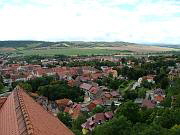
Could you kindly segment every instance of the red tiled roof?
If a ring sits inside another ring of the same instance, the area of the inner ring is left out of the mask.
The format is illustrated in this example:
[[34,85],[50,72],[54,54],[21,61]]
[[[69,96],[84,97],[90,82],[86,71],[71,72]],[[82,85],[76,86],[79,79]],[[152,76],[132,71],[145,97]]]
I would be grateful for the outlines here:
[[96,108],[96,103],[95,105],[92,101],[88,106],[87,104],[87,108],[91,111],[95,108]]
[[153,103],[153,101],[145,99],[142,101],[142,107],[153,108],[155,107],[155,103]]
[[96,80],[104,74],[101,73],[96,73],[92,74],[92,79]]
[[105,98],[111,98],[112,96],[109,92],[105,92],[104,95]]
[[97,113],[95,116],[95,122],[99,122],[102,121],[100,122],[105,121],[105,117],[104,113]]
[[116,91],[112,91],[110,94],[114,97],[121,95]]
[[104,113],[105,117],[109,119],[113,117],[113,112],[106,112]]
[[93,86],[90,84],[84,83],[80,85],[80,88],[87,90],[91,90],[89,89]]
[[65,107],[64,113],[65,112],[69,113],[69,112],[71,108],[69,107]]
[[99,87],[91,87],[91,89],[89,91],[93,94],[97,94],[97,93],[99,89]]
[[28,95],[21,89],[18,86],[16,91],[15,89],[10,96],[8,98],[2,107],[0,111],[0,133],[3,135],[20,135],[24,134],[29,135],[73,135],[73,133],[61,122],[55,117],[49,113],[41,106],[37,103]]
[[77,119],[80,114],[81,114],[81,110],[77,108],[76,107],[73,111],[72,116],[71,114],[72,118],[73,119]]
[[159,102],[163,101],[165,97],[164,97],[160,95],[156,96],[155,97],[155,101],[159,101]]
[[56,103],[59,105],[57,106],[64,107],[65,107],[71,104],[73,102],[69,99],[59,99],[61,100],[56,100]]
[[14,97],[13,92],[8,98],[2,107],[0,111],[0,133],[3,135],[21,135],[19,134],[18,125],[17,118],[15,110],[16,106],[15,108],[15,104]]
[[5,102],[7,98],[6,97],[2,97],[1,99],[0,97],[0,109],[2,106]]
[[92,102],[97,105],[103,104],[103,99],[100,98],[95,100]]

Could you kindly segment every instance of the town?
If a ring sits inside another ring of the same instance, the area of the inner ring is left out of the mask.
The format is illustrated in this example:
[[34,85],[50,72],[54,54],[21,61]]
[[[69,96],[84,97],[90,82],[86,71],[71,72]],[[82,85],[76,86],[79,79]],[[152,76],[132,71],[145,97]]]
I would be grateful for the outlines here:
[[88,56],[72,56],[58,55],[50,57],[40,56],[36,55],[20,57],[9,57],[3,54],[0,59],[0,117],[5,107],[6,103],[11,96],[13,92],[17,94],[24,95],[24,92],[32,98],[38,104],[53,116],[58,118],[62,122],[77,135],[84,135],[88,134],[97,135],[143,135],[147,134],[160,135],[175,135],[179,133],[180,125],[180,55],[158,56],[149,55],[141,57],[130,56],[128,57],[108,55],[100,56],[96,55]]

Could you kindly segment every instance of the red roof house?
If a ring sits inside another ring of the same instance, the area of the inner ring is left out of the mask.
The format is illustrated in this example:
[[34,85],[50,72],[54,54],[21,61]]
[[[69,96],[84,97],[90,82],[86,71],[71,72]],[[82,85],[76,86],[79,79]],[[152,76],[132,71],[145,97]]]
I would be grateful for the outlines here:
[[144,99],[142,102],[142,107],[150,108],[154,108],[156,104],[154,104],[156,103],[150,100]]
[[74,135],[65,125],[54,116],[45,110],[42,106],[37,103],[25,92],[20,87],[16,87],[12,93],[9,96],[6,101],[3,105],[0,110],[0,134],[3,135]]

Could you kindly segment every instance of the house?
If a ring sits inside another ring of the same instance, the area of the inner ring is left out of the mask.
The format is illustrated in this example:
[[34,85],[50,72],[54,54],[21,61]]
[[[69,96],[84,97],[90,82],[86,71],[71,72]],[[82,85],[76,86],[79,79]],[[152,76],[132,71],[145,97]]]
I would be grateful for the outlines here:
[[76,83],[75,85],[76,81],[72,79],[70,80],[68,80],[67,84],[68,82],[68,86],[72,87],[76,85]]
[[1,135],[74,135],[74,133],[63,124],[58,118],[54,116],[31,98],[23,89],[18,86],[17,86],[8,97],[0,109],[0,131]]
[[85,104],[91,101],[90,97],[88,96],[84,96],[84,102]]
[[103,104],[104,106],[109,107],[111,106],[114,101],[114,105],[116,106],[120,106],[121,104],[121,103],[117,98],[113,98],[109,100],[105,99],[102,101],[104,101]]
[[107,73],[112,75],[114,77],[118,77],[118,72],[116,70],[110,69],[112,70],[108,70]]
[[139,82],[135,82],[133,85],[132,90],[134,90],[138,87],[140,87],[140,83]]
[[139,105],[141,105],[142,104],[144,99],[142,98],[136,98],[134,102],[135,103]]
[[102,89],[99,88],[98,84],[94,83],[90,84],[86,83],[82,83],[80,86],[81,89],[85,91],[85,94],[91,98],[92,99],[94,99],[98,97],[98,95],[99,97],[102,92]]
[[91,74],[91,80],[94,81],[103,76],[103,73],[99,72],[97,73]]
[[113,98],[117,98],[118,100],[122,99],[122,97],[117,91],[113,91],[109,92],[110,91],[105,91],[101,93],[101,98],[105,99],[109,99],[109,100]]
[[80,86],[81,89],[85,91],[88,91],[92,88],[90,87],[94,87],[90,84],[86,83],[82,83]]
[[102,98],[98,98],[100,99],[93,100],[88,106],[87,104],[87,108],[90,110],[88,111],[91,111],[96,108],[97,105],[103,105],[103,101],[104,102]]
[[152,108],[154,108],[156,104],[155,101],[146,99],[145,98],[142,102],[142,103],[141,107]]
[[165,96],[165,93],[163,89],[159,88],[155,89],[153,91],[154,96],[160,95],[161,96]]
[[41,76],[46,75],[50,76],[51,75],[55,75],[56,73],[50,68],[39,68],[33,71],[33,75],[34,75],[38,77],[43,77]]
[[110,69],[112,69],[107,66],[101,66],[102,71],[104,72]]
[[165,98],[166,95],[165,94],[164,90],[163,90],[159,88],[158,89],[154,89],[153,92],[153,100],[157,102],[158,103],[162,102]]
[[93,67],[87,66],[83,66],[82,68],[83,74],[95,73],[99,71]]
[[91,99],[95,99],[100,98],[101,95],[103,91],[102,88],[101,90],[99,86],[95,86],[91,87],[91,88],[88,92],[89,96]]
[[154,79],[156,75],[149,75],[142,77],[143,80],[147,80],[149,83],[153,83],[154,84],[155,83]]
[[[113,118],[113,113],[111,112],[107,112],[103,113],[98,113],[91,117],[87,119],[87,121],[80,126],[84,129],[82,129],[83,133],[83,134],[87,134],[88,132],[92,132],[93,130],[96,126],[101,124],[104,123],[104,122],[109,120]],[[87,132],[84,132],[85,131]]]
[[65,109],[65,107],[67,107],[73,104],[73,102],[69,99],[60,99],[55,101],[59,108],[60,109]]
[[69,107],[66,107],[64,111],[65,112],[69,113],[70,116],[71,114],[72,119],[76,119],[80,116],[81,112],[81,107],[82,109],[81,104],[74,103],[74,104]]
[[174,79],[179,77],[180,79],[180,69],[173,69],[169,72],[168,77],[170,80],[174,80]]

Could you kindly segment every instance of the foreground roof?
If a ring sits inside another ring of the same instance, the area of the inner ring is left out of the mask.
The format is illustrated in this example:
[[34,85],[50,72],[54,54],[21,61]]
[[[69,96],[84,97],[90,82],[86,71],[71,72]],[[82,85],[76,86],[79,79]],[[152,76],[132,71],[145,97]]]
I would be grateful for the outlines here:
[[73,135],[73,133],[61,122],[54,116],[50,113],[48,112],[32,99],[24,90],[19,87],[16,87],[9,97],[7,99],[0,110],[0,134],[3,135]]

